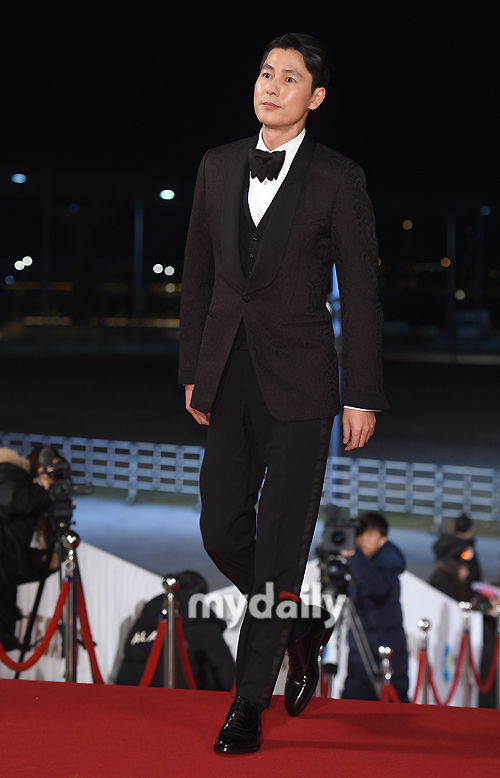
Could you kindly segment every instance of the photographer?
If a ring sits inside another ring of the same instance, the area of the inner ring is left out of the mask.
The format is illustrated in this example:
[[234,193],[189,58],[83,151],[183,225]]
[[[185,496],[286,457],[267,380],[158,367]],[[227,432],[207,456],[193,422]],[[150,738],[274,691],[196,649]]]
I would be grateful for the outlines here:
[[[12,650],[20,647],[15,634],[15,623],[22,615],[16,605],[17,586],[27,582],[42,580],[57,568],[59,563],[58,555],[54,553],[47,559],[50,536],[49,527],[43,514],[51,505],[51,499],[48,492],[52,479],[37,474],[38,466],[33,473],[31,462],[13,450],[6,448],[0,448],[0,641],[6,650]],[[31,547],[34,540],[44,548]]]
[[[393,652],[392,660],[393,672],[392,682],[400,701],[408,702],[408,655],[400,602],[400,588],[399,575],[405,570],[406,564],[403,554],[387,537],[389,526],[384,516],[375,512],[369,512],[361,516],[356,543],[356,551],[342,550],[342,554],[347,560],[352,579],[349,585],[349,593],[355,606],[377,663],[379,646],[390,646]],[[377,695],[368,677],[351,631],[349,635],[349,650],[348,673],[342,698],[349,699],[377,700]]]

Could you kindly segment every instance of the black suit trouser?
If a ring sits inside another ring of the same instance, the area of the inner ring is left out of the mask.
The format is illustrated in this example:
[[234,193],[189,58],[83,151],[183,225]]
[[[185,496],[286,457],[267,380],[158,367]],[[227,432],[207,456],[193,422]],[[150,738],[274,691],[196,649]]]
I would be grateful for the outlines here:
[[[299,594],[318,512],[333,418],[280,423],[270,415],[260,390],[249,351],[232,350],[211,413],[205,455],[201,471],[200,486],[202,504],[201,529],[206,550],[220,570],[246,595],[265,594],[267,581],[272,584],[275,604],[280,603],[280,596],[292,603]],[[236,692],[258,706],[268,707],[292,628],[300,633],[300,625],[291,618],[279,618],[275,611],[270,618],[256,618],[247,608],[240,633],[236,665]],[[263,481],[257,517],[255,508]]]

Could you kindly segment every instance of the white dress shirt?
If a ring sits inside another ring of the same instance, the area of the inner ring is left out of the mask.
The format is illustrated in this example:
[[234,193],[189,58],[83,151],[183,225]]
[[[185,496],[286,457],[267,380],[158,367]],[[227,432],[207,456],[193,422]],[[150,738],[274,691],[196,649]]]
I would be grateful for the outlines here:
[[[277,179],[270,181],[266,178],[262,183],[257,177],[250,178],[248,196],[248,203],[251,215],[255,225],[257,226],[277,193],[289,170],[298,149],[305,135],[306,131],[304,128],[301,133],[296,137],[273,150],[274,151],[285,151],[285,159]],[[256,147],[257,149],[269,152],[262,139],[262,131],[261,129]]]

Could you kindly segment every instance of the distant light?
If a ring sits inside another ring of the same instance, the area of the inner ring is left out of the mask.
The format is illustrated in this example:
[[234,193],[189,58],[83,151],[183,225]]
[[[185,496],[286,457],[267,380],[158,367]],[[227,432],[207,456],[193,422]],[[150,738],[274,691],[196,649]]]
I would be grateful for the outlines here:
[[176,286],[175,288],[175,284],[171,283],[170,283],[166,285],[165,289],[167,293],[171,293],[175,292]]
[[157,274],[159,274],[163,272],[163,265],[158,263],[153,266],[153,272]]
[[381,264],[381,260],[382,259],[378,258],[378,263],[380,267]]
[[441,261],[440,263],[442,267],[446,268],[450,266],[451,264],[450,258],[444,257]]
[[455,298],[460,301],[465,299],[466,296],[464,291],[460,289],[455,292]]
[[160,198],[164,200],[171,200],[174,198],[175,194],[173,190],[169,189],[165,189],[160,192]]
[[31,266],[33,264],[33,260],[32,257],[28,256],[24,256],[26,257],[23,257],[22,261],[25,267]]
[[482,208],[481,206],[480,213],[485,216],[492,214],[491,213],[491,208],[488,206],[483,206]]
[[19,271],[24,269],[25,266],[23,261],[21,260],[19,260],[14,263],[14,265],[15,269]]
[[12,275],[8,275],[5,279],[5,283],[8,285],[12,285],[15,281],[14,277]]
[[76,203],[72,203],[68,206],[68,210],[69,212],[74,214],[75,213],[79,210],[78,206]]
[[164,273],[169,276],[173,275],[175,271],[174,267],[170,266],[166,266],[168,267],[165,267]]
[[413,226],[413,222],[412,221],[408,219],[403,221],[402,226],[404,230],[411,230]]
[[27,179],[26,175],[22,174],[12,174],[11,179],[14,183],[21,184],[25,183]]

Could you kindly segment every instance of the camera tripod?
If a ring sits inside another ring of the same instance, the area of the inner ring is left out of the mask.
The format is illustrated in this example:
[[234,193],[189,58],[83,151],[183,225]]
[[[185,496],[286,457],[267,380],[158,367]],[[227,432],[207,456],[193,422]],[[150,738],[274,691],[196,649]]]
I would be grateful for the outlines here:
[[330,595],[334,603],[335,626],[332,638],[335,642],[335,655],[336,661],[323,663],[322,668],[327,680],[329,697],[331,696],[333,683],[339,669],[341,653],[341,642],[344,629],[351,630],[367,675],[378,698],[381,692],[383,684],[382,673],[375,660],[364,629],[352,599],[348,594],[348,584],[351,578],[345,558],[338,554],[326,554],[319,560],[321,576],[321,585],[322,601],[325,595]]
[[[65,659],[65,681],[76,682],[77,664],[77,650],[78,646],[77,627],[78,593],[79,587],[83,592],[76,550],[81,541],[77,533],[68,528],[62,528],[58,538],[48,550],[47,559],[51,558],[54,550],[58,546],[60,559],[59,572],[60,582],[69,581],[69,590],[66,600],[63,614],[59,628],[62,639],[62,655]],[[19,662],[23,661],[26,654],[32,647],[31,638],[45,584],[46,577],[39,582],[37,591],[21,646]],[[15,675],[15,680],[21,676],[19,670]]]
[[[70,497],[77,495],[89,495],[95,490],[91,483],[76,485],[71,482],[66,460],[56,457],[56,452],[51,446],[45,446],[39,453],[39,460],[43,468],[41,472],[50,476],[54,480],[48,491],[53,503],[46,516],[51,528],[51,536],[47,550],[47,574],[40,580],[32,609],[21,646],[20,663],[31,647],[31,638],[46,580],[51,571],[49,567],[54,551],[58,550],[60,583],[69,581],[69,590],[60,627],[62,639],[62,653],[65,658],[65,681],[76,681],[77,649],[78,644],[77,627],[78,591],[83,592],[76,551],[80,543],[80,536],[70,528],[74,522],[72,518],[75,505]],[[19,679],[20,673],[16,671],[15,678]]]

